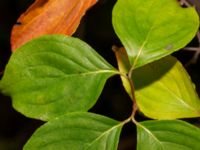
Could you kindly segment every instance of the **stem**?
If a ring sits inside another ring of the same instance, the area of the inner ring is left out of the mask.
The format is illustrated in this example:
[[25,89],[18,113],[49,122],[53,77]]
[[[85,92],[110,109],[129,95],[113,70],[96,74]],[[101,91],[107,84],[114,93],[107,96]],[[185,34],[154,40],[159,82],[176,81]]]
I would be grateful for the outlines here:
[[[133,109],[131,116],[132,120],[136,120],[135,119],[135,116],[138,109],[138,106],[136,100],[135,93],[135,89],[134,84],[132,79],[132,75],[133,69],[130,69],[129,73],[128,74],[128,79],[130,84],[131,90],[132,99],[133,103],[132,109]],[[136,123],[134,121],[132,122]]]
[[200,47],[185,47],[183,50],[191,51],[195,52],[200,51]]
[[[123,48],[118,48],[118,47],[114,45],[113,47],[112,45],[112,49],[116,56],[118,62],[118,66],[121,73],[120,72],[121,77],[123,77],[127,80],[124,82],[128,82],[129,83],[125,83],[130,85],[130,91],[131,89],[130,94],[128,90],[128,92],[130,95],[131,99],[133,103],[132,108],[132,112],[131,116],[126,120],[133,120],[135,116],[138,109],[138,108],[135,95],[135,89],[134,84],[132,79],[132,75],[134,68],[135,65],[131,65],[129,61],[128,56],[124,48],[122,49]],[[122,80],[123,82],[123,79]]]
[[188,0],[180,0],[180,4],[183,5],[188,6],[186,7],[190,7],[192,5],[188,2],[186,1]]
[[185,64],[185,67],[188,67],[189,65],[197,63],[198,57],[199,59],[200,51],[200,32],[198,31],[196,36],[198,41],[198,47],[187,47],[182,50],[193,51],[195,52],[193,56],[190,61]]
[[[195,52],[191,60],[185,64],[186,67],[192,64],[195,64],[197,61],[200,54],[200,32],[198,31],[196,36],[197,36],[198,41],[199,45],[198,47],[187,47],[182,50],[193,51]],[[191,7],[192,5],[188,2],[186,1],[188,0],[180,0],[180,4],[183,5],[185,5],[187,7]]]

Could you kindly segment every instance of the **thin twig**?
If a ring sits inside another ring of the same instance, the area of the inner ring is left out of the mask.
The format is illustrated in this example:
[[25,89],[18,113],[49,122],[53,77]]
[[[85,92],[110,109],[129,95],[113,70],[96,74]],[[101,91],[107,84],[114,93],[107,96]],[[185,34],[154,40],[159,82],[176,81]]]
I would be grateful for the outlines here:
[[[197,61],[200,55],[200,32],[198,31],[196,36],[198,41],[198,47],[186,47],[182,50],[192,51],[195,52],[193,56],[190,60],[191,61],[188,61],[185,65],[186,67],[192,64],[198,63],[197,62]],[[182,6],[185,5],[187,7],[191,7],[192,5],[186,0],[181,0],[179,1]]]
[[[133,108],[130,118],[134,118],[138,109],[136,101],[135,93],[135,89],[132,77],[132,73],[133,73],[134,68],[133,65],[129,70],[127,74],[127,72],[123,73],[122,71],[120,75],[124,77],[128,80],[130,87],[131,91],[130,95],[132,96],[130,96],[133,103],[132,110]],[[118,56],[119,55],[123,55],[121,54],[117,54],[118,51],[119,53],[120,48],[118,48],[118,47],[114,45],[113,47],[112,45],[112,49],[115,54],[118,61],[119,61]],[[128,57],[127,55],[127,59],[128,61]]]
[[182,49],[188,51],[199,52],[200,51],[200,47],[186,47]]
[[184,5],[188,7],[192,6],[191,5],[190,3],[185,0],[180,0],[179,3],[183,6]]
[[185,67],[188,67],[189,65],[197,63],[198,59],[200,55],[200,32],[198,31],[196,36],[198,41],[198,47],[186,47],[182,50],[193,51],[195,52],[193,56],[190,60],[191,61],[188,61],[185,65]]
[[138,109],[138,106],[136,100],[135,93],[135,89],[134,84],[132,78],[132,74],[133,70],[131,69],[128,74],[128,78],[131,88],[131,92],[133,104],[132,108],[133,108],[132,114],[131,117],[134,118],[135,118],[136,113]]

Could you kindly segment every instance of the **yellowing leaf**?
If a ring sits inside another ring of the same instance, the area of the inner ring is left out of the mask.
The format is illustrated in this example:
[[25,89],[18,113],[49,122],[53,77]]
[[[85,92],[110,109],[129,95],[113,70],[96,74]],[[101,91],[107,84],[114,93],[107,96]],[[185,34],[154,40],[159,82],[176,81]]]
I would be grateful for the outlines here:
[[133,73],[133,77],[135,85],[137,103],[141,111],[147,116],[154,119],[170,119],[183,118],[200,117],[200,101],[188,74],[187,73],[184,68],[178,60],[170,56],[169,56],[160,60],[147,65],[137,69]]

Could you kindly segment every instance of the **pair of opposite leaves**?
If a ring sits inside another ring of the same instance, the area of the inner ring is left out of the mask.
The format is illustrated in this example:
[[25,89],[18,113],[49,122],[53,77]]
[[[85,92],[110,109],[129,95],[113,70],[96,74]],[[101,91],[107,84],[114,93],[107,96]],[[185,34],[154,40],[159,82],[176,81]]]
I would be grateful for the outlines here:
[[[146,1],[122,0],[118,0],[113,11],[113,25],[117,34],[121,40],[127,51],[129,57],[124,59],[130,62],[124,73],[132,67],[136,68],[133,78],[135,82],[137,102],[141,111],[148,117],[156,119],[170,119],[192,117],[196,117],[200,115],[200,103],[189,77],[181,65],[177,60],[169,57],[148,65],[139,69],[138,67],[161,58],[183,47],[194,37],[199,25],[199,20],[196,11],[192,8],[182,9],[175,0],[150,0]],[[7,66],[1,85],[4,93],[12,96],[14,107],[21,112],[29,117],[37,118],[43,120],[48,120],[68,112],[79,111],[86,111],[93,106],[98,98],[107,79],[111,76],[119,73],[90,47],[88,45],[77,39],[57,35],[44,37],[35,40],[19,48],[17,52],[13,54]],[[118,63],[126,64],[128,62],[123,62],[118,57]],[[128,89],[128,85],[124,84],[125,88]],[[119,64],[120,71],[123,71]],[[146,74],[150,75],[147,78]]]

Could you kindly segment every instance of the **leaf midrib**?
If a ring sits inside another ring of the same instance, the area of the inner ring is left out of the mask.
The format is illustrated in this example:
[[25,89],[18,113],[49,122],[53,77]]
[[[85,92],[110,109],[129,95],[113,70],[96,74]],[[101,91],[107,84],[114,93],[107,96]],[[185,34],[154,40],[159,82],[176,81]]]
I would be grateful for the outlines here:
[[[53,68],[57,70],[58,70],[64,74],[59,76],[71,76],[82,75],[86,75],[97,74],[108,73],[119,74],[119,71],[112,69],[114,70],[109,69],[111,70],[106,69],[96,70],[92,70],[82,71],[74,73],[67,73],[60,69],[55,67],[52,67]],[[25,69],[33,68],[35,67],[29,67]],[[52,66],[49,66],[47,67],[51,67]],[[24,69],[23,69],[21,70],[26,70]],[[59,77],[58,75],[57,77]]]
[[150,28],[147,34],[146,35],[146,36],[142,44],[141,43],[141,47],[139,49],[138,54],[137,54],[132,66],[132,68],[133,70],[136,66],[141,55],[144,48],[147,43],[151,33],[154,28],[156,24],[155,20],[154,22]]
[[149,135],[161,146],[162,150],[166,150],[165,149],[162,144],[162,143],[153,133],[144,126],[142,124],[138,123],[137,125],[143,129],[145,131],[147,131],[145,132]]
[[[168,141],[160,141],[149,129],[142,125],[143,124],[138,123],[137,125],[142,128],[145,129],[143,130],[147,132],[147,134],[148,134],[156,141],[159,143],[160,146],[161,144],[162,150],[167,150],[163,145],[163,143],[170,143],[178,145],[180,145],[180,144]],[[188,146],[189,145],[183,144],[181,145],[188,148],[192,148]]]
[[83,150],[88,150],[88,148],[89,148],[97,141],[107,134],[110,134],[108,133],[113,131],[111,130],[114,130],[119,127],[124,125],[124,122],[122,122],[120,123],[105,131],[96,138],[90,143],[87,145],[86,146]]
[[159,83],[163,88],[167,90],[167,92],[168,92],[173,96],[177,99],[175,100],[177,100],[186,107],[191,110],[199,114],[200,114],[200,112],[199,112],[187,103],[181,98],[180,99],[177,95],[176,97],[176,94],[173,92],[160,81],[158,81],[158,85]]

